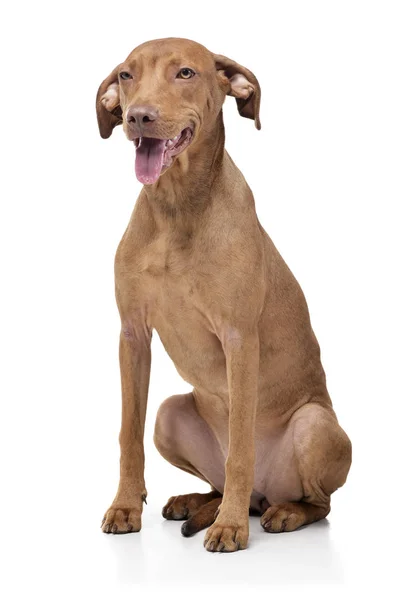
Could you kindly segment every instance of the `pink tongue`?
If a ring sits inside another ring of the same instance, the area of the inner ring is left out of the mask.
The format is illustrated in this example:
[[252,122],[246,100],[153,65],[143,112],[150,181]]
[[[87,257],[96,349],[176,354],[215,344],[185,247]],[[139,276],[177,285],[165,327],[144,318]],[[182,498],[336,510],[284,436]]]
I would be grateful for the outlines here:
[[140,146],[136,149],[135,170],[136,176],[139,181],[144,184],[152,184],[156,182],[160,175],[163,165],[163,159],[166,142],[167,141],[153,138],[141,138]]

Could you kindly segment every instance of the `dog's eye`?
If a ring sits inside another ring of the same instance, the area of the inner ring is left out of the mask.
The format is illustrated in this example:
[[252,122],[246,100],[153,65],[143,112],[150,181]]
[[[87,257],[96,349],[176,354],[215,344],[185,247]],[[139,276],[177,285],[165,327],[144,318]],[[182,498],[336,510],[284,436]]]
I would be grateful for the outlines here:
[[177,78],[185,79],[189,79],[193,77],[196,74],[192,69],[188,68],[182,68],[177,75]]
[[121,79],[125,80],[132,79],[132,75],[129,73],[125,71],[122,72],[121,71],[119,75]]

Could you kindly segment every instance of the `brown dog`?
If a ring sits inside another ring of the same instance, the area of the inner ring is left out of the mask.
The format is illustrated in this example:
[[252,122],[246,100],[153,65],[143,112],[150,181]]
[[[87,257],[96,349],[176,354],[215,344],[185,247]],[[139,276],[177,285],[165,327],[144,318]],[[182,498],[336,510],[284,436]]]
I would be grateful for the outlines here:
[[182,377],[195,387],[192,393],[169,397],[159,408],[154,439],[159,452],[171,463],[211,484],[211,493],[171,497],[162,512],[166,519],[187,519],[181,530],[185,536],[210,525],[205,537],[205,548],[211,551],[233,551],[247,547],[249,509],[262,513],[261,524],[267,532],[291,531],[327,516],[330,510],[330,495],[345,482],[351,462],[351,443],[337,421],[327,389],[318,344],[311,327],[306,302],[299,285],[259,223],[251,190],[224,148],[222,105],[227,94],[235,97],[240,115],[253,119],[259,130],[260,85],[252,72],[226,57],[215,55],[196,42],[172,38],[143,43],[101,83],[97,97],[97,113],[101,136],[110,137],[113,128],[121,122],[128,139],[136,145],[136,176],[144,185],[115,259],[116,295],[121,319],[120,356],[122,391],[121,460],[119,490],[102,523],[103,532],[122,533],[141,530],[142,503],[145,499],[143,436],[150,371],[150,340],[154,327]]

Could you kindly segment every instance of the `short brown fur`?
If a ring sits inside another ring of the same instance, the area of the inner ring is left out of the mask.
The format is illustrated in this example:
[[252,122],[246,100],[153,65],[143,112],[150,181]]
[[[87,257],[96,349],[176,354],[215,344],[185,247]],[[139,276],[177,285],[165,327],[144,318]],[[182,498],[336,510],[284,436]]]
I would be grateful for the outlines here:
[[[224,148],[222,105],[226,94],[235,96],[240,115],[253,119],[259,129],[260,86],[256,78],[248,69],[189,40],[171,38],[144,43],[103,81],[97,94],[97,112],[101,135],[108,138],[115,126],[122,123],[129,140],[134,138],[124,115],[132,105],[155,105],[161,117],[144,127],[140,135],[171,139],[190,123],[194,132],[191,144],[154,183],[143,187],[115,259],[116,296],[121,319],[120,360],[122,386],[122,408],[120,481],[116,498],[104,518],[102,531],[116,533],[141,530],[142,505],[145,498],[143,437],[151,361],[150,346],[152,332],[155,328],[181,376],[193,385],[193,393],[169,397],[159,408],[154,438],[158,450],[169,462],[209,483],[213,491],[205,495],[190,495],[171,499],[164,509],[164,517],[189,519],[186,536],[210,524],[204,542],[208,551],[231,551],[246,548],[248,541],[248,517],[250,508],[262,514],[261,523],[266,532],[289,531],[327,516],[330,509],[330,495],[345,482],[351,462],[351,442],[338,424],[327,389],[318,343],[311,327],[307,305],[299,285],[257,219],[252,191]],[[175,72],[182,67],[192,67],[198,74],[191,83],[177,84]],[[119,79],[119,72],[127,69],[135,76],[128,82]],[[236,82],[243,81],[243,91]]]

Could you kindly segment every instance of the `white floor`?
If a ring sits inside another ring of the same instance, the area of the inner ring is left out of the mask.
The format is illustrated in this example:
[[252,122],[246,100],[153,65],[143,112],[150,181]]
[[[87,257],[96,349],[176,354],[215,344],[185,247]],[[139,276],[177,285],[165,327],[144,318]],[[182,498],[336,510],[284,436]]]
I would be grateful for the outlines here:
[[[62,504],[56,503],[56,489],[49,507],[46,498],[37,498],[15,517],[10,539],[2,548],[11,564],[4,572],[8,581],[6,598],[25,598],[40,594],[45,598],[140,598],[140,592],[151,598],[158,591],[172,597],[207,597],[214,593],[237,593],[239,597],[285,592],[283,597],[350,597],[368,592],[372,598],[383,592],[396,593],[399,600],[413,597],[411,590],[412,547],[406,548],[404,543],[405,531],[399,529],[403,513],[395,507],[378,503],[373,506],[356,497],[351,486],[350,493],[339,491],[330,518],[293,533],[271,535],[262,531],[258,518],[251,517],[250,544],[248,550],[234,554],[212,554],[204,551],[202,532],[188,540],[180,535],[180,522],[166,522],[161,517],[162,498],[149,496],[149,505],[145,508],[142,531],[138,534],[117,536],[101,534],[100,529],[101,511],[96,508],[103,503],[94,489],[85,489],[82,498],[69,489],[60,489],[58,494],[63,500]],[[180,491],[189,491],[204,488],[197,483]]]

